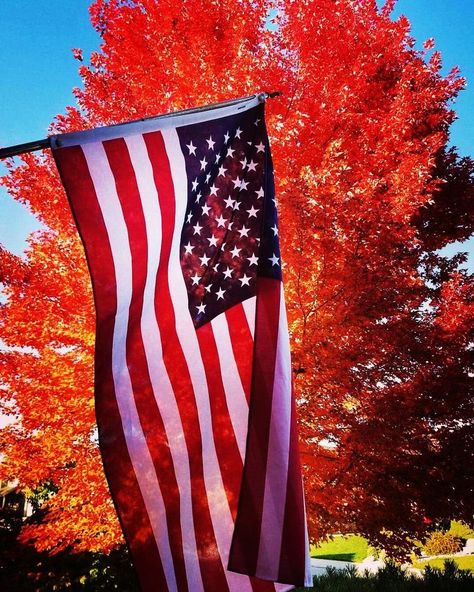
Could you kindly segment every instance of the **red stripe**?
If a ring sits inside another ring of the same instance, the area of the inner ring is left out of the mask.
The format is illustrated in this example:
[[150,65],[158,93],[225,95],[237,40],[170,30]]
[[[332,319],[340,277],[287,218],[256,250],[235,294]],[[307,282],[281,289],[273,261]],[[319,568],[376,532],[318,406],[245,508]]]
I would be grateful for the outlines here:
[[[214,436],[221,471],[234,522],[235,522],[242,476],[243,466],[228,412],[222,380],[222,371],[226,371],[220,367],[217,347],[212,329],[212,325],[208,323],[197,330],[200,348],[205,368],[210,397]],[[237,314],[226,314],[229,327],[229,333],[235,337],[234,354],[238,363],[242,369],[248,357],[251,361],[253,340],[242,305],[239,304],[229,309]],[[275,592],[274,583],[250,577],[250,581],[253,592]],[[250,383],[247,390],[250,391]]]
[[133,389],[134,397],[141,424],[152,459],[159,482],[166,511],[166,517],[175,574],[179,591],[187,592],[188,586],[184,561],[180,516],[180,496],[172,458],[164,424],[156,402],[149,374],[141,329],[141,319],[143,307],[144,287],[146,282],[148,251],[146,228],[141,201],[134,172],[125,141],[121,139],[104,142],[104,148],[115,179],[117,191],[128,232],[132,261],[132,280],[133,292],[130,306],[127,339],[127,363]]
[[238,304],[227,310],[226,314],[233,351],[242,385],[248,402],[250,401],[250,397],[252,372],[253,337],[250,330],[245,312],[242,304]]
[[154,175],[155,183],[157,187],[162,215],[162,247],[158,272],[155,299],[156,312],[161,335],[163,351],[163,359],[176,397],[185,437],[190,463],[193,515],[203,583],[206,590],[229,591],[224,571],[218,551],[212,524],[203,473],[202,444],[197,407],[187,363],[176,332],[176,321],[168,283],[168,267],[175,220],[175,198],[169,163],[161,133],[155,132],[144,136]]
[[[289,582],[304,586],[305,558],[307,553],[305,537],[305,522],[304,495],[302,483],[296,420],[296,411],[293,397],[292,400],[290,443],[287,490],[280,561],[279,582]],[[295,581],[295,574],[302,574],[299,582]]]
[[114,265],[106,229],[84,155],[80,147],[72,147],[55,151],[54,155],[70,200],[72,209],[85,247],[93,284],[97,318],[95,369],[95,383],[96,413],[99,432],[100,447],[107,479],[132,557],[139,576],[141,587],[144,592],[168,589],[160,557],[139,486],[132,466],[122,428],[121,420],[114,390],[112,371],[112,344],[116,307],[116,286]]
[[253,592],[275,592],[275,584],[272,582],[262,580],[254,577],[250,577],[250,580]]
[[221,368],[216,344],[211,323],[207,323],[196,332],[198,337],[200,349],[205,369],[211,408],[213,432],[220,469],[233,520],[236,518],[243,466],[235,435],[227,406],[225,390],[222,380],[222,372],[227,370]]
[[274,377],[279,322],[280,296],[281,290],[279,281],[268,278],[258,278],[254,353],[253,366],[253,378],[249,411],[249,425],[244,470],[238,511],[229,560],[229,569],[248,574],[256,574],[264,495]]

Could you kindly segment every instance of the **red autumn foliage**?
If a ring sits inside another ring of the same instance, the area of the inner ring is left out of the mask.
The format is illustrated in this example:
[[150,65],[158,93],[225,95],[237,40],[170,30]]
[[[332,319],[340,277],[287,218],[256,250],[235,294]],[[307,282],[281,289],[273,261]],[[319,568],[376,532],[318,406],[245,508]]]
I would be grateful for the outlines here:
[[[473,341],[473,279],[459,267],[462,257],[444,258],[436,250],[473,234],[474,162],[446,149],[454,99],[464,83],[455,70],[447,77],[440,76],[440,56],[414,51],[407,19],[389,20],[392,1],[379,11],[374,0],[212,1],[96,0],[91,8],[92,23],[102,36],[101,50],[80,66],[84,87],[75,91],[77,103],[52,123],[51,131],[63,132],[139,118],[264,90],[281,90],[282,97],[267,103],[268,125],[273,144],[289,315],[311,538],[317,539],[331,532],[358,531],[395,552],[426,530],[428,521],[472,518],[474,450]],[[1,478],[18,477],[25,488],[52,480],[60,491],[48,501],[45,521],[24,527],[23,538],[34,539],[39,549],[111,550],[121,537],[102,471],[95,435],[92,375],[94,316],[90,284],[82,250],[51,156],[28,156],[1,181],[15,198],[27,204],[48,229],[31,237],[25,260],[0,250],[0,278],[7,301],[0,306],[0,326],[4,347],[0,350],[1,410],[17,420],[0,431]],[[269,30],[264,21],[271,7],[279,8],[276,31]]]

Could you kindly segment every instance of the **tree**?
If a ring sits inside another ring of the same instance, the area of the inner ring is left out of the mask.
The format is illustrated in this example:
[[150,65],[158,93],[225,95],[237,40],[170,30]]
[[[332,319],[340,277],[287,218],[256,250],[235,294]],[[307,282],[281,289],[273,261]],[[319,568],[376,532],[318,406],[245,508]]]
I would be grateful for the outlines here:
[[[473,233],[473,162],[445,149],[453,116],[450,104],[464,84],[456,69],[445,77],[440,76],[440,57],[429,39],[422,52],[414,50],[407,19],[389,20],[393,2],[378,10],[375,0],[214,1],[96,0],[91,8],[92,22],[103,38],[101,49],[79,68],[85,88],[74,90],[78,102],[52,123],[51,131],[63,132],[108,124],[252,93],[263,88],[282,91],[282,98],[268,103],[268,125],[273,143],[293,355],[311,535],[314,540],[330,532],[356,530],[394,551],[406,547],[408,536],[421,536],[428,519],[453,518],[469,520],[469,498],[473,490],[472,276],[458,268],[462,258],[442,258],[436,250]],[[50,480],[60,489],[48,502],[44,522],[26,527],[22,537],[35,540],[39,549],[109,550],[120,541],[120,532],[107,492],[96,444],[92,398],[93,306],[85,259],[50,155],[28,156],[1,181],[14,197],[27,204],[49,229],[32,236],[25,260],[1,251],[0,277],[7,301],[0,308],[2,338],[7,347],[0,351],[1,409],[17,420],[1,431],[2,477],[18,476],[28,488]],[[270,8],[278,8],[276,31],[265,24]]]

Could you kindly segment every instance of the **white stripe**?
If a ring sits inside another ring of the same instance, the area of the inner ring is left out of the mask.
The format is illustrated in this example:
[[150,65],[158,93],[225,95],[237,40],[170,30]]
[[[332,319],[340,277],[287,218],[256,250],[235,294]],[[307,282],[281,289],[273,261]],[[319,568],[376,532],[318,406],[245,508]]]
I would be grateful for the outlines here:
[[223,563],[230,592],[251,592],[252,588],[248,577],[228,571],[227,566],[233,528],[233,522],[221,475],[213,437],[210,405],[206,377],[196,333],[188,308],[188,296],[180,264],[180,243],[182,226],[184,222],[187,202],[187,186],[184,157],[181,152],[178,135],[173,128],[162,132],[170,164],[176,199],[176,221],[168,271],[171,297],[175,307],[176,329],[187,363],[194,390],[200,425],[195,427],[201,431],[204,478],[208,499],[210,513],[219,553]]
[[226,317],[224,312],[213,319],[211,322],[218,352],[222,378],[228,410],[239,450],[244,463],[248,428],[248,405],[233,351]]
[[281,285],[279,320],[272,404],[266,474],[262,519],[257,568],[257,575],[264,578],[277,580],[278,576],[281,550],[286,499],[290,442],[291,412],[291,368],[288,332],[283,290]]
[[126,225],[116,190],[115,182],[102,144],[88,144],[83,149],[105,224],[113,257],[117,287],[117,310],[114,327],[112,357],[112,365],[115,393],[128,450],[133,467],[144,501],[162,561],[166,579],[170,591],[177,592],[177,587],[167,529],[165,507],[153,464],[140,423],[134,399],[131,381],[127,366],[126,347],[126,340],[132,291],[132,261]]
[[303,494],[304,516],[304,522],[305,544],[305,576],[304,585],[307,587],[311,587],[313,584],[313,580],[311,567],[310,548],[308,532],[306,514],[306,504],[304,498],[304,487],[303,489]]
[[255,322],[256,300],[256,296],[253,297],[246,300],[242,303],[252,337],[254,339],[255,327]]
[[141,326],[142,336],[151,381],[156,402],[163,420],[180,494],[180,526],[182,535],[184,559],[189,587],[197,592],[203,590],[203,586],[197,550],[192,508],[189,460],[182,424],[173,390],[163,360],[161,337],[155,313],[155,288],[160,256],[162,236],[162,220],[157,191],[154,181],[152,168],[143,136],[130,136],[126,141],[140,194],[146,228],[148,251],[148,261]]

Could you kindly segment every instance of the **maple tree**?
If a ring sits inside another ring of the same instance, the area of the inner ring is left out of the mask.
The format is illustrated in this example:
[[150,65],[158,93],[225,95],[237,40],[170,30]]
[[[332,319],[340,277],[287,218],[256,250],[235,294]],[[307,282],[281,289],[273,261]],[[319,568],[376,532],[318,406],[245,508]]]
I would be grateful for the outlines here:
[[[102,46],[85,65],[81,50],[75,50],[84,87],[75,91],[77,104],[55,119],[50,131],[58,133],[124,121],[270,89],[282,91],[282,97],[267,104],[267,122],[273,146],[283,254],[311,539],[336,531],[357,531],[392,550],[407,547],[407,537],[421,536],[429,522],[446,518],[471,519],[474,459],[472,365],[473,277],[458,267],[463,258],[439,255],[440,248],[473,234],[474,162],[446,149],[453,114],[450,104],[464,84],[456,69],[443,78],[440,58],[429,39],[423,51],[415,51],[407,19],[390,20],[393,1],[378,9],[375,0],[212,1],[96,0],[90,8],[92,23],[102,36]],[[110,550],[122,540],[103,474],[96,439],[93,403],[94,312],[89,278],[82,249],[51,155],[25,155],[1,181],[14,198],[27,204],[47,228],[30,237],[25,259],[0,250],[0,281],[4,285],[0,316],[3,347],[0,351],[1,411],[15,420],[0,431],[1,478],[18,477],[25,488],[52,481],[59,490],[47,503],[44,520],[23,528],[23,540],[33,539],[38,549]],[[269,9],[277,9],[277,27],[268,27]]]

